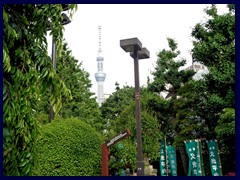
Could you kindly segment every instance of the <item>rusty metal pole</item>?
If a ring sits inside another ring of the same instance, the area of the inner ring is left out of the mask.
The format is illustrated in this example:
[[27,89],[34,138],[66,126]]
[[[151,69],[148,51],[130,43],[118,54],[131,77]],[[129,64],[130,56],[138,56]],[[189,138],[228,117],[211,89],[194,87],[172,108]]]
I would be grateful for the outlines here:
[[108,158],[109,150],[105,142],[104,145],[103,143],[101,147],[102,155],[102,176],[107,176],[109,175],[108,166]]
[[137,142],[137,176],[144,176],[144,165],[142,149],[142,142],[141,129],[141,125],[140,108],[140,94],[139,77],[139,70],[138,55],[138,51],[136,50],[134,50],[134,56],[133,54],[134,60],[134,67],[135,85],[135,101],[136,105],[135,110],[136,108],[136,115],[135,113],[136,119],[136,124]]

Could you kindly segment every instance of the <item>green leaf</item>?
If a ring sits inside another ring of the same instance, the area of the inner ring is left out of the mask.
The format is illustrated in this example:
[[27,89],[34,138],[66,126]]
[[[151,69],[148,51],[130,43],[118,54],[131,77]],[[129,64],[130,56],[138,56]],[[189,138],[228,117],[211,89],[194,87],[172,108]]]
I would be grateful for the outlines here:
[[3,135],[4,137],[9,136],[10,136],[10,134],[7,128],[3,128]]
[[27,175],[30,170],[30,164],[26,164],[24,168],[23,169],[22,173],[23,175]]
[[25,16],[21,16],[22,22],[26,25],[27,25],[28,27],[29,23],[26,17]]
[[[61,52],[63,33],[63,27],[58,19],[62,18],[60,8],[61,4],[56,5],[52,4],[3,4],[3,16],[4,26],[3,30],[4,34],[3,47],[3,68],[4,72],[3,77],[4,81],[3,94],[3,108],[4,112],[3,117],[3,128],[4,143],[3,162],[4,166],[3,171],[3,175],[31,175],[32,166],[35,161],[35,156],[29,153],[35,151],[33,144],[38,136],[35,124],[34,125],[35,119],[32,109],[38,110],[36,107],[36,103],[40,95],[40,90],[47,91],[46,87],[42,87],[42,83],[49,84],[53,81],[55,93],[53,95],[55,99],[59,98],[62,102],[62,98],[58,96],[63,96],[66,90],[63,86],[62,81],[50,65],[51,63],[47,52],[46,29],[46,20],[50,18],[53,27],[55,27],[54,34],[57,40],[56,43],[59,48],[58,54],[60,50]],[[21,161],[21,165],[18,160],[22,157],[29,158],[29,162]],[[41,70],[44,68],[48,69],[43,74]],[[44,103],[48,105],[48,97]],[[51,76],[51,79],[45,78]],[[11,151],[9,147],[13,148]]]
[[3,90],[3,100],[5,100],[6,99],[8,95],[6,91],[6,87],[4,85]]
[[6,156],[7,156],[7,155],[11,150],[11,148],[9,148],[5,150],[4,151],[3,155]]
[[30,157],[31,153],[29,151],[26,156],[26,158]]
[[25,166],[27,162],[27,160],[25,159],[20,160],[22,161],[20,164],[21,167]]
[[48,70],[46,69],[42,76],[43,78],[48,74]]
[[28,65],[31,63],[31,59],[28,58],[26,61],[26,65],[27,63]]
[[3,86],[3,96],[6,92],[6,87],[4,83]]

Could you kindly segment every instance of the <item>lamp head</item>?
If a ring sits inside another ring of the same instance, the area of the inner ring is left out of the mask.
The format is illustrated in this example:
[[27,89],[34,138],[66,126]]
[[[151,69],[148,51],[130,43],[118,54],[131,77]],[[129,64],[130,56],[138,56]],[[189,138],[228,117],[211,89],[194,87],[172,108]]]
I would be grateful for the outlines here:
[[128,39],[120,40],[120,47],[126,52],[132,52],[136,50],[138,51],[141,50],[142,46],[142,43],[137,39],[139,38],[130,38],[132,39]]
[[[65,25],[70,23],[71,21],[68,16],[64,13],[61,14],[63,19],[62,21],[62,25]],[[47,31],[51,30],[50,22],[51,21],[47,20]]]
[[64,13],[62,13],[63,20],[62,21],[62,25],[65,25],[70,23],[71,21],[68,16]]
[[69,10],[69,4],[62,4],[62,10],[64,11]]
[[[140,51],[136,52],[138,53],[138,59],[140,60],[141,59],[145,59],[150,58],[150,54],[148,50],[144,47],[144,49],[143,47]],[[131,51],[130,55],[133,59],[134,57],[134,53],[132,52]]]

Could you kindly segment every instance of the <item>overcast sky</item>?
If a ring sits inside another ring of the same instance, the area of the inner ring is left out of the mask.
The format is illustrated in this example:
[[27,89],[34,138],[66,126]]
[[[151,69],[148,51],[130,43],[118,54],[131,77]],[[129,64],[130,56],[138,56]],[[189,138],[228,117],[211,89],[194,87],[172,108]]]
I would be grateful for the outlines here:
[[[150,52],[150,59],[139,60],[140,86],[146,85],[148,75],[151,79],[151,71],[153,71],[157,58],[156,54],[164,48],[168,48],[167,37],[175,39],[178,44],[178,48],[181,52],[181,56],[187,60],[187,66],[191,65],[192,61],[190,53],[192,46],[191,30],[199,22],[204,22],[207,17],[203,11],[205,7],[210,6],[205,4],[176,4],[178,5],[170,4],[79,4],[77,12],[73,16],[72,22],[64,26],[65,28],[64,36],[74,57],[83,63],[83,68],[90,73],[90,78],[92,85],[91,91],[97,93],[97,83],[94,76],[97,71],[97,62],[99,39],[98,34],[98,26],[101,25],[102,55],[104,58],[104,63],[103,67],[106,77],[104,84],[104,94],[110,94],[115,91],[115,82],[119,83],[121,87],[124,85],[134,86],[134,68],[133,59],[120,46],[120,40],[137,37],[142,43],[143,47],[146,47]],[[220,14],[227,12],[226,5],[217,5]],[[49,50],[51,53],[51,38],[49,38]]]

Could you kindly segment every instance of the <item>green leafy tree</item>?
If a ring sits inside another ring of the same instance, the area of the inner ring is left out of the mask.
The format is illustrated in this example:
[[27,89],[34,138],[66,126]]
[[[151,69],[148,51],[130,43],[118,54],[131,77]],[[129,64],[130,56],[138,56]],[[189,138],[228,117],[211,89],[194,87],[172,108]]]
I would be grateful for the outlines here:
[[130,171],[135,172],[135,171],[137,167],[137,161],[136,157],[137,151],[136,144],[133,144],[131,138],[127,137],[128,138],[124,139],[120,142],[110,148],[109,168],[109,170],[111,175],[115,175],[116,173],[121,174],[121,171],[126,169],[127,168],[131,169],[130,170]]
[[[225,115],[234,110],[235,106],[234,94],[235,90],[235,5],[228,5],[229,12],[222,15],[218,15],[216,6],[213,5],[209,8],[204,10],[209,17],[207,21],[203,23],[199,23],[193,28],[192,35],[194,39],[193,44],[194,47],[192,51],[194,60],[203,64],[208,67],[209,73],[205,77],[204,85],[202,86],[200,95],[202,99],[201,104],[202,110],[198,111],[198,115],[204,120],[208,127],[209,132],[207,138],[212,138],[221,137],[220,145],[221,143],[220,152],[224,146],[223,159],[228,160],[222,162],[223,165],[227,162],[228,166],[223,166],[223,171],[225,173],[231,171],[233,171],[235,155],[234,135],[232,129],[235,123],[235,118],[225,118]],[[223,133],[221,126],[226,122],[230,124],[229,134]],[[227,113],[222,111],[227,111]]]
[[[119,170],[125,167],[130,167],[134,172],[136,169],[136,164],[137,160],[136,153],[137,144],[136,131],[135,108],[135,101],[132,100],[130,104],[123,109],[116,119],[114,126],[111,126],[115,132],[122,132],[129,128],[131,133],[130,137],[123,141],[125,151],[119,151],[117,147],[111,149],[111,153],[114,158],[112,160],[112,166],[111,168]],[[142,138],[142,146],[144,158],[151,159],[149,161],[156,160],[159,155],[160,138],[162,138],[162,134],[160,129],[160,125],[157,118],[150,110],[148,101],[152,100],[156,95],[149,93],[143,88],[141,88],[141,116]]]
[[134,88],[129,86],[125,86],[122,88],[120,88],[118,83],[115,83],[116,87],[116,91],[112,93],[109,98],[107,98],[100,108],[102,115],[103,118],[107,121],[105,129],[107,130],[110,137],[116,133],[113,130],[115,126],[116,120],[121,113],[125,108],[126,107],[134,101]]
[[[47,88],[52,82],[54,89],[51,97],[54,110],[57,114],[61,107],[61,96],[65,95],[70,97],[70,92],[60,78],[53,69],[51,64],[51,60],[47,53],[47,42],[46,38],[47,30],[47,21],[50,20],[51,33],[54,37],[56,45],[58,49],[58,56],[61,55],[63,30],[62,21],[62,5],[58,4],[4,4],[3,9],[3,66],[4,70],[3,77],[3,109],[4,113],[3,124],[3,164],[4,168],[3,171],[4,175],[31,175],[33,163],[35,159],[34,152],[34,143],[37,135],[36,126],[36,121],[34,117],[34,109],[41,90]],[[77,5],[70,5],[71,13],[76,9]]]
[[217,137],[220,138],[229,138],[231,136],[235,135],[235,109],[231,108],[225,108],[221,114],[220,115],[220,119],[218,120],[218,124],[215,129],[217,134]]
[[[153,82],[149,83],[148,86],[148,90],[152,92],[159,93],[165,93],[166,97],[165,98],[170,100],[170,104],[168,108],[169,112],[168,111],[169,116],[168,116],[166,124],[171,125],[171,124],[174,125],[176,117],[176,112],[173,107],[175,100],[176,102],[178,90],[182,87],[184,83],[188,82],[190,78],[195,74],[192,70],[180,70],[178,69],[186,64],[186,60],[184,59],[177,60],[174,58],[176,58],[180,55],[180,51],[178,50],[177,49],[177,44],[173,39],[169,38],[168,39],[168,44],[170,48],[170,50],[163,49],[163,50],[158,53],[158,59],[156,63],[155,71],[152,73],[154,77]],[[165,131],[166,135],[170,138],[176,132],[169,132]],[[170,129],[174,129],[174,128],[170,126],[169,130]]]
[[202,63],[209,68],[209,73],[205,78],[205,90],[204,88],[206,102],[205,105],[205,109],[209,112],[207,113],[203,112],[201,115],[205,119],[212,122],[211,126],[209,130],[214,130],[217,124],[217,120],[219,119],[219,114],[225,107],[234,108],[235,104],[234,96],[235,88],[235,23],[235,19],[234,8],[229,13],[222,15],[217,15],[217,10],[215,5],[211,5],[213,6],[205,11],[209,17],[206,23],[202,24],[198,23],[193,30],[192,35],[195,39],[193,43],[194,47],[192,51],[194,60]]
[[[67,88],[71,91],[72,99],[69,99],[65,97],[62,98],[63,105],[59,113],[63,118],[70,117],[75,117],[83,120],[89,124],[95,127],[99,130],[103,130],[103,120],[101,117],[101,113],[98,107],[94,93],[91,92],[90,89],[92,85],[89,77],[89,73],[85,71],[82,66],[82,62],[78,63],[78,60],[73,57],[68,47],[66,41],[63,45],[62,55],[57,61],[57,73],[65,84]],[[46,114],[49,113],[49,106],[50,104],[49,99],[50,95],[49,91],[43,91],[41,100],[42,99],[38,106],[38,111]]]
[[[164,49],[158,53],[158,57],[155,68],[155,71],[152,73],[154,77],[153,82],[148,84],[148,90],[152,92],[159,93],[166,93],[166,99],[170,98],[169,99],[169,104],[166,109],[167,115],[163,118],[159,119],[161,124],[165,124],[165,128],[163,132],[166,137],[170,142],[174,143],[174,137],[178,136],[179,132],[176,126],[176,122],[177,114],[178,109],[175,109],[174,106],[177,100],[178,92],[182,86],[190,80],[194,74],[194,71],[190,70],[180,70],[179,68],[186,64],[186,60],[182,58],[179,60],[175,59],[180,55],[180,51],[177,48],[177,43],[171,38],[167,38],[169,47],[169,50]],[[183,144],[179,148],[181,155],[185,174],[187,174],[187,158],[185,154],[185,148]]]
[[176,118],[175,128],[177,129],[178,133],[175,138],[174,143],[177,146],[184,146],[184,141],[187,140],[206,137],[206,136],[209,132],[204,120],[198,114],[198,112],[202,110],[201,102],[203,98],[200,96],[201,92],[201,88],[200,88],[202,83],[200,79],[199,81],[192,80],[179,89],[178,94],[179,96],[177,100],[175,101],[174,108],[177,111]]
[[170,134],[172,133],[172,129],[167,122],[169,121],[170,115],[171,100],[167,99],[165,99],[157,93],[156,92],[152,93],[151,91],[149,92],[148,93],[148,99],[145,103],[147,104],[145,106],[147,107],[148,111],[152,113],[158,120],[160,126],[161,132],[164,132],[164,134]]

